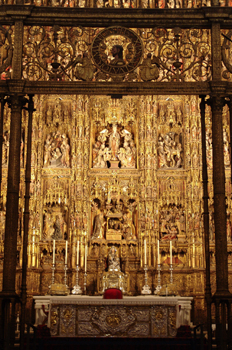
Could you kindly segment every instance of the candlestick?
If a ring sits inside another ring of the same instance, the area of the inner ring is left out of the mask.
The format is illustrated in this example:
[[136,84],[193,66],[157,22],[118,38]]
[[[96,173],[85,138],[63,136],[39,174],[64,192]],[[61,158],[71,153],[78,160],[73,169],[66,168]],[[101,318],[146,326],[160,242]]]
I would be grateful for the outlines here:
[[157,247],[158,261],[158,266],[160,263],[160,258],[159,249],[160,251],[159,246],[159,239],[158,241]]
[[68,242],[66,239],[66,243],[65,254],[65,265],[67,265],[67,261],[68,251]]
[[87,292],[87,274],[85,271],[84,276],[84,293],[86,296]]
[[82,294],[82,291],[80,286],[79,285],[79,267],[77,264],[76,269],[76,284],[73,288],[72,293],[73,295],[77,295]]
[[68,269],[67,264],[65,264],[64,269],[64,284],[68,289],[67,282],[67,271]]
[[172,265],[172,242],[170,239],[170,265]]
[[146,243],[146,239],[144,239],[144,265],[147,265],[147,254],[146,249],[147,251],[146,247],[147,249]]
[[55,280],[55,265],[53,262],[52,269],[52,279],[51,284],[54,284]]
[[170,239],[170,284],[174,283],[173,282],[173,274],[172,259],[172,242]]
[[55,264],[55,240],[53,240],[53,264]]
[[77,251],[76,264],[77,262],[76,269],[76,284],[73,288],[72,293],[74,295],[78,295],[82,294],[82,291],[80,286],[79,285],[79,245],[80,243],[78,239],[77,244]]
[[148,281],[148,276],[147,272],[148,268],[146,264],[145,264],[144,268],[145,276],[145,284],[142,289],[141,294],[146,295],[150,295],[151,293],[150,286],[149,288]]
[[85,248],[85,274],[87,271],[87,248],[88,248],[86,243]]
[[76,265],[79,266],[79,239],[77,242],[77,256]]

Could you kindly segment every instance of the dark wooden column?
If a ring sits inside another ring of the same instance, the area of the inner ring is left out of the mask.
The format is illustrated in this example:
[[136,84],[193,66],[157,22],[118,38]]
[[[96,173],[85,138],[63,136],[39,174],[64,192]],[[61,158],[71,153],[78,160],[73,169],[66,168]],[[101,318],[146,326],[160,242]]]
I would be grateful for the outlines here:
[[17,242],[18,214],[19,187],[20,177],[20,155],[21,133],[21,120],[22,98],[16,95],[11,98],[11,115],[10,138],[9,160],[8,167],[7,195],[6,212],[5,238],[4,247],[3,283],[3,293],[15,293],[15,278],[16,264]]
[[20,348],[23,350],[24,348],[24,335],[26,312],[27,290],[26,278],[27,276],[27,268],[28,258],[27,251],[28,241],[29,219],[30,214],[29,207],[30,193],[31,171],[31,152],[32,130],[32,118],[34,109],[33,94],[29,96],[28,106],[27,111],[28,109],[28,126],[27,149],[26,169],[25,174],[25,194],[24,217],[24,224],[23,247],[23,251],[22,274],[22,288],[21,299],[22,305],[21,309],[20,332]]
[[206,103],[205,100],[205,96],[200,96],[201,98],[200,108],[201,114],[201,119],[202,153],[202,168],[203,190],[203,203],[204,211],[203,213],[204,231],[205,259],[206,265],[206,278],[205,293],[205,297],[207,308],[207,322],[208,342],[208,346],[209,350],[211,350],[212,346],[212,330],[211,309],[212,297],[211,293],[210,272],[210,264],[209,241],[209,219],[208,198],[209,200],[208,191],[208,175],[207,168],[206,145],[205,121],[205,107]]
[[[223,350],[227,349],[227,345],[229,341],[226,326],[227,322],[230,329],[230,318],[229,320],[230,311],[231,295],[228,289],[228,267],[227,244],[227,238],[226,225],[227,221],[226,210],[225,183],[224,151],[223,138],[223,126],[222,117],[223,107],[225,103],[225,98],[226,84],[222,80],[222,74],[221,35],[221,27],[219,21],[212,20],[211,31],[212,61],[211,101],[212,121],[212,135],[213,157],[213,174],[214,196],[214,211],[215,233],[216,276],[216,291],[213,296],[213,300],[216,310],[216,335],[217,349]],[[217,6],[217,0],[212,3],[213,6]]]
[[216,331],[217,349],[223,350],[227,348],[228,341],[226,328],[227,319],[226,314],[230,312],[231,295],[228,289],[228,266],[227,243],[226,220],[227,222],[226,209],[225,184],[224,150],[223,139],[223,133],[222,112],[225,101],[218,83],[218,87],[214,85],[211,97],[212,123],[213,164],[213,173],[214,195],[214,211],[215,233],[215,244],[216,266],[216,291],[213,297],[216,309]]
[[[0,98],[1,102],[0,115],[0,165],[2,165],[2,155],[3,137],[3,132],[4,114],[4,108],[6,100],[5,99],[4,95],[1,95]],[[2,187],[2,166],[0,166],[0,211],[2,208],[2,193],[1,191]]]
[[18,298],[18,297],[15,291],[16,265],[17,243],[18,213],[19,192],[20,172],[20,154],[21,132],[21,121],[22,101],[22,97],[15,95],[10,98],[11,115],[10,136],[10,143],[8,169],[7,194],[5,231],[4,252],[3,279],[3,289],[0,295],[1,306],[0,313],[1,313],[0,317],[2,324],[0,324],[1,334],[0,341],[3,345],[3,349],[9,349],[13,346],[15,329],[15,304]]
[[225,185],[224,151],[223,138],[222,110],[224,105],[224,99],[217,94],[213,94],[211,103],[212,113],[212,132],[213,154],[213,173],[214,195],[214,213],[215,229],[216,269],[217,278],[216,285],[217,286],[216,295],[225,295],[228,291],[228,269],[227,246],[226,220]]

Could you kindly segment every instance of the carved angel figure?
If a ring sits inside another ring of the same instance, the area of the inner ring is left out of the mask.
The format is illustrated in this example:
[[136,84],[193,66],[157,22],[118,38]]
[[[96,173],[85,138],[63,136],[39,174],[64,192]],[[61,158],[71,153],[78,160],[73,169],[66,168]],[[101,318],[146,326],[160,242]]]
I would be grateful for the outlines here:
[[148,53],[147,56],[146,60],[145,58],[140,68],[140,75],[142,79],[142,80],[147,81],[155,80],[158,79],[159,75],[158,63],[158,59],[156,58],[151,59],[151,53]]
[[75,69],[75,73],[74,73],[76,78],[85,81],[92,81],[96,68],[92,63],[90,58],[89,58],[87,52],[83,53],[83,57],[81,59],[81,56],[78,56],[75,62],[77,64]]

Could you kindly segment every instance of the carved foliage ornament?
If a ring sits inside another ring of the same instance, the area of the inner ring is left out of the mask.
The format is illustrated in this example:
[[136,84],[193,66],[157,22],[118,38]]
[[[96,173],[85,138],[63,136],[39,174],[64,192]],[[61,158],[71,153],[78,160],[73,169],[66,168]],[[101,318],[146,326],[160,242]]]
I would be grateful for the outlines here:
[[82,28],[76,27],[70,28],[62,27],[55,25],[52,27],[48,27],[34,26],[25,28],[24,36],[23,59],[24,70],[23,77],[29,80],[40,80],[45,73],[49,80],[60,80],[66,78],[71,79],[69,70],[77,63],[76,58],[79,54],[88,51],[88,43],[83,40],[83,32]]
[[105,73],[114,76],[123,76],[135,70],[138,66],[142,57],[143,51],[143,47],[142,42],[135,32],[129,29],[121,27],[111,27],[101,31],[95,38],[92,44],[92,56],[95,63],[98,68]]
[[1,26],[0,27],[0,75],[1,79],[6,80],[4,79],[10,78],[9,73],[9,69],[11,65],[12,62],[13,48],[11,33],[12,35],[12,29],[10,28],[5,28]]
[[126,308],[122,306],[107,306],[103,308],[96,308],[95,312],[92,317],[92,323],[98,327],[103,333],[109,333],[114,335],[117,334],[122,334],[126,332],[127,332],[128,328],[133,325],[136,321],[136,317],[135,316],[130,308]]
[[232,75],[231,53],[232,55],[232,30],[231,30],[225,34],[222,33],[222,34],[224,38],[222,45],[222,60],[226,68],[226,70],[224,70],[222,75],[224,79],[228,79],[230,75],[229,73],[231,73]]

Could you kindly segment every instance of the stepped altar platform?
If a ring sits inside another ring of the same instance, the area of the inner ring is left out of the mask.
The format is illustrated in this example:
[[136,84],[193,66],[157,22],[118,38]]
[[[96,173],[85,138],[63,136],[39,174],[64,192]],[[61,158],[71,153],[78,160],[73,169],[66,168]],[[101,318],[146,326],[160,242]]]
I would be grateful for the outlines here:
[[177,328],[182,325],[190,325],[190,317],[192,297],[166,296],[168,297],[150,296],[136,296],[132,297],[126,296],[122,299],[104,299],[100,296],[80,296],[76,295],[64,296],[34,296],[36,315],[36,325],[44,323],[45,317],[44,309],[48,311],[48,317],[47,324],[50,328],[52,337],[103,337],[107,336],[116,337],[175,337]]

